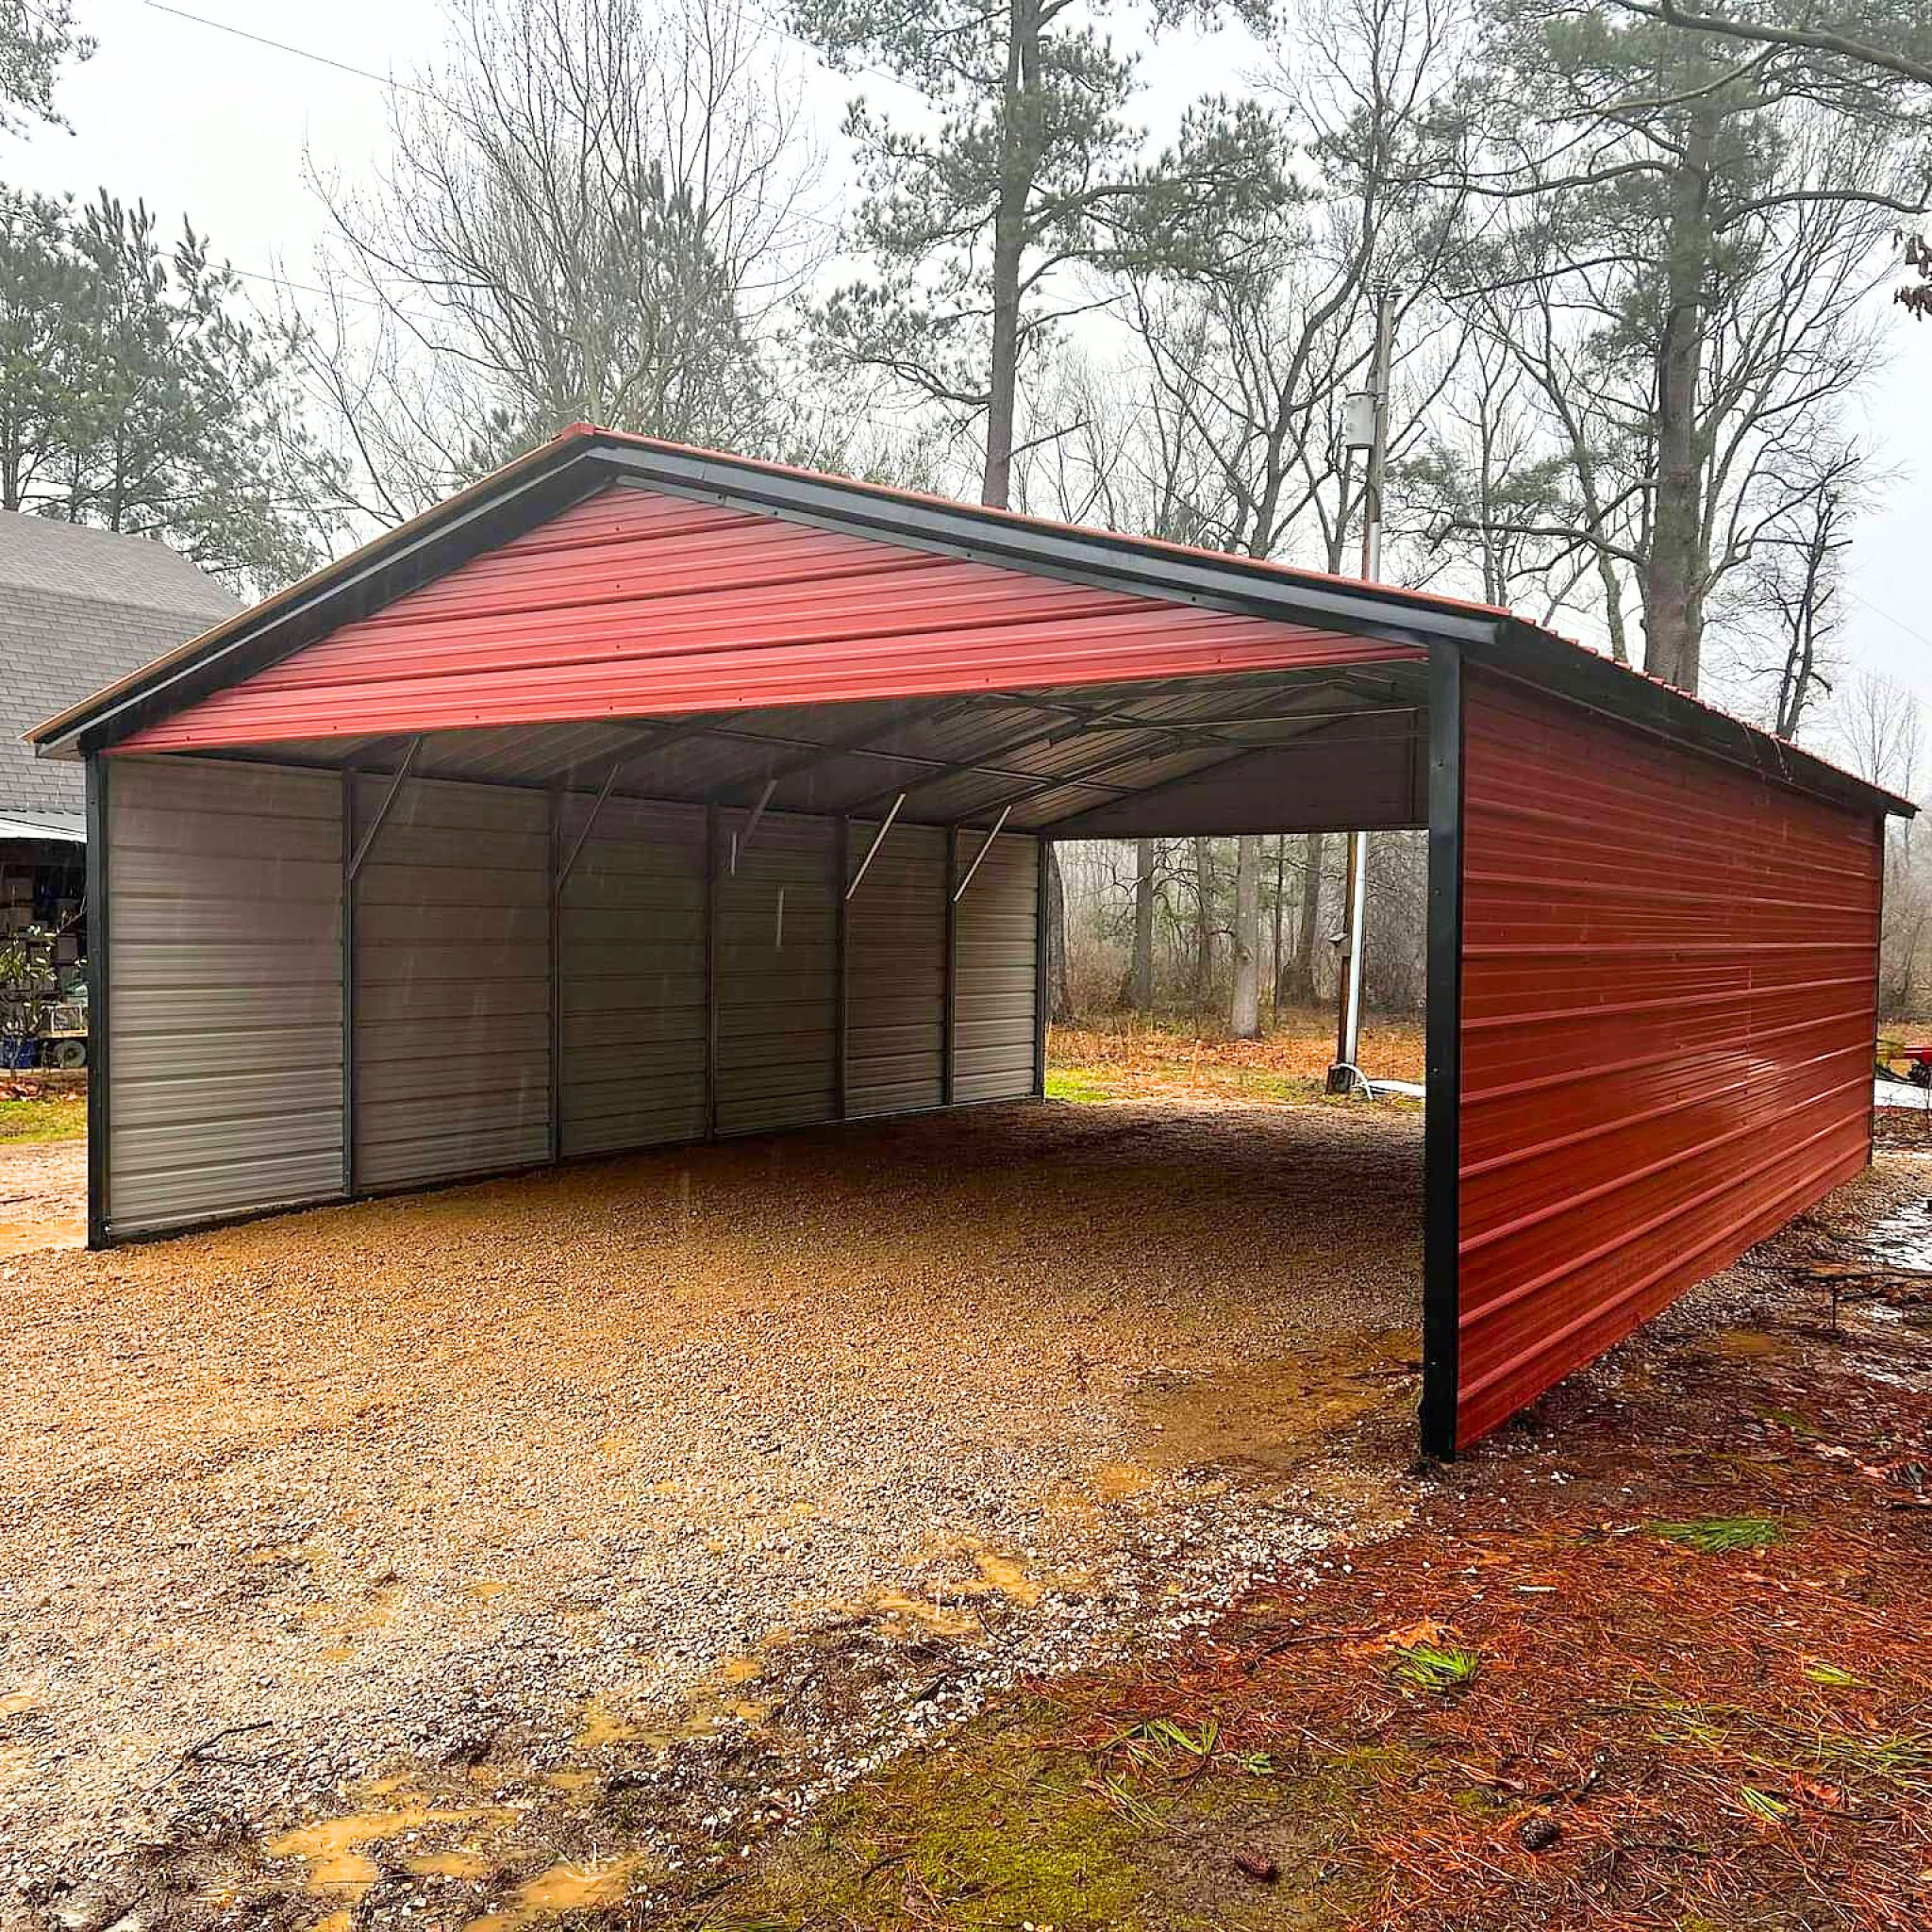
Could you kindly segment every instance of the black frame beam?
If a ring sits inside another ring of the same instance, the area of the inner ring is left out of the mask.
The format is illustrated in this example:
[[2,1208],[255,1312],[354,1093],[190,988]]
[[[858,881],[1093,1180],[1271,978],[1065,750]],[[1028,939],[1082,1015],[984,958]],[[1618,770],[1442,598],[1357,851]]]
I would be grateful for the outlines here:
[[1428,918],[1426,972],[1423,1377],[1420,1408],[1421,1445],[1424,1455],[1447,1460],[1456,1454],[1459,1370],[1459,1120],[1463,899],[1463,661],[1460,654],[1445,648],[1432,655],[1429,723]]
[[108,769],[107,760],[96,754],[85,761],[85,795],[87,868],[84,890],[88,935],[87,984],[88,988],[88,1246],[98,1251],[110,1245],[108,1228],[110,1119],[109,1035],[110,999],[108,894],[109,848],[107,834],[108,805]]

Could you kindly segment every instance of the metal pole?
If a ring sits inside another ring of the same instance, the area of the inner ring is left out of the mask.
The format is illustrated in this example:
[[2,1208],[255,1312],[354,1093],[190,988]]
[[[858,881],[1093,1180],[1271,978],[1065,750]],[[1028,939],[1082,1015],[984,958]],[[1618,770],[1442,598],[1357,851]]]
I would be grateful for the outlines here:
[[355,858],[358,773],[351,766],[341,775],[341,860],[340,964],[341,1006],[341,1193],[353,1199],[357,1181],[355,1146],[358,1111],[356,1089],[356,890]]
[[943,956],[941,1064],[941,1106],[950,1108],[954,1104],[956,1084],[958,948],[958,899],[955,889],[958,873],[959,830],[957,825],[948,827],[946,834],[942,939]]
[[547,795],[547,850],[550,877],[547,891],[549,1039],[548,1124],[549,1160],[556,1165],[562,1158],[563,1054],[563,896],[570,870],[589,835],[589,824],[565,858],[563,845],[566,795],[554,789]]
[[1329,1091],[1341,1091],[1355,1084],[1354,1071],[1357,1062],[1361,1009],[1361,965],[1366,911],[1368,840],[1365,833],[1352,832],[1348,840],[1344,924],[1345,943],[1338,985],[1339,1012],[1336,1063],[1329,1073]]
[[1360,575],[1366,582],[1379,581],[1381,558],[1381,531],[1389,424],[1394,302],[1393,290],[1385,285],[1378,291],[1372,383],[1374,399],[1374,439],[1368,455],[1364,494],[1364,514]]
[[[1345,1091],[1357,1083],[1367,889],[1368,835],[1358,829],[1348,834],[1344,929],[1345,948],[1339,974],[1337,1054],[1326,1083],[1330,1092]],[[1383,501],[1389,430],[1394,304],[1393,289],[1385,285],[1377,291],[1372,384],[1374,401],[1373,440],[1366,458],[1360,575],[1366,582],[1380,579]]]
[[849,903],[843,894],[843,884],[850,868],[851,821],[848,815],[839,818],[833,856],[836,998],[835,1025],[835,1117],[842,1122],[849,1116]]
[[110,1139],[111,1076],[109,1033],[109,835],[108,760],[97,751],[85,758],[87,963],[88,1005],[88,1246],[99,1251],[110,1245]]

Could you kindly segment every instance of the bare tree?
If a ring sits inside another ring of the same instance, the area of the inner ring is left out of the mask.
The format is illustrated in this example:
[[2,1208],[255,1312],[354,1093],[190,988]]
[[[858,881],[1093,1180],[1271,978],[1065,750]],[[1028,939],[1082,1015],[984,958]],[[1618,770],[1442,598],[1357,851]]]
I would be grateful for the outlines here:
[[801,126],[797,79],[740,0],[675,0],[650,11],[634,0],[456,0],[450,49],[440,66],[393,94],[390,154],[373,190],[356,194],[319,181],[338,235],[320,269],[327,291],[322,344],[309,372],[361,479],[355,508],[389,523],[577,419],[734,449],[770,449],[783,442],[784,408],[774,378],[785,316],[824,250],[826,230],[808,207],[816,162]]
[[1314,963],[1320,930],[1324,862],[1327,835],[1317,832],[1304,835],[1302,874],[1293,946],[1277,984],[1274,995],[1278,1006],[1311,1006],[1317,997]]
[[1126,1005],[1135,1012],[1149,1013],[1154,1006],[1154,938],[1156,841],[1143,839],[1136,841],[1132,935]]
[[1259,876],[1260,839],[1255,835],[1243,835],[1237,839],[1233,942],[1233,982],[1230,1013],[1230,1032],[1237,1038],[1246,1039],[1259,1036]]
[[[1922,708],[1912,691],[1881,676],[1863,672],[1841,687],[1834,706],[1834,745],[1849,766],[1869,781],[1906,797],[1916,798],[1923,780],[1924,737]],[[1915,1012],[1923,978],[1928,933],[1932,933],[1932,844],[1913,840],[1911,820],[1887,820],[1879,975],[1881,1009],[1894,1013]]]
[[1431,289],[1458,245],[1457,193],[1432,185],[1446,172],[1440,124],[1463,24],[1457,0],[1307,0],[1296,14],[1292,46],[1259,81],[1291,148],[1282,166],[1300,168],[1299,187],[1238,258],[1135,276],[1131,311],[1144,357],[1150,441],[1195,451],[1199,474],[1188,517],[1194,541],[1258,557],[1295,554],[1332,571],[1345,568],[1349,524],[1359,499],[1337,446],[1341,398],[1368,380],[1377,285],[1394,288],[1405,400],[1391,441],[1398,458],[1455,359],[1444,352]]
[[1758,574],[1764,602],[1774,617],[1784,647],[1778,662],[1771,727],[1781,737],[1797,740],[1818,701],[1832,693],[1833,647],[1842,626],[1842,565],[1858,491],[1857,456],[1850,450],[1827,454],[1820,465],[1816,488],[1757,545]]

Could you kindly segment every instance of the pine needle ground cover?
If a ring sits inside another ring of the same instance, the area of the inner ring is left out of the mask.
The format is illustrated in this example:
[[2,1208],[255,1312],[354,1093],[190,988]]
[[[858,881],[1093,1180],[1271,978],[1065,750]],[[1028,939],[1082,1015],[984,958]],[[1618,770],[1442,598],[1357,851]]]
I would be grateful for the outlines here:
[[1644,1341],[1429,1485],[1416,1518],[1392,1538],[1337,1550],[1315,1591],[1262,1591],[1200,1640],[1071,1679],[1032,1684],[996,1704],[945,1745],[899,1759],[723,1884],[685,1924],[723,1928],[1341,1927],[1544,1932],[1551,1928],[1909,1928],[1932,1923],[1932,1355],[1924,1330],[1889,1315],[1828,1326],[1800,1264],[1768,1322]]

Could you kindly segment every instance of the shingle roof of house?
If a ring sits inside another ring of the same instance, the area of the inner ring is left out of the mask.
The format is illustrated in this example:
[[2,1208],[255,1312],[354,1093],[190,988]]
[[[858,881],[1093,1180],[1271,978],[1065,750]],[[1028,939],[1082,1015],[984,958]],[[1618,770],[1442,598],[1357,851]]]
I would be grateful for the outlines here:
[[0,511],[0,816],[24,814],[37,821],[84,823],[84,779],[77,767],[37,758],[21,735],[54,709],[129,673],[241,608],[238,598],[185,558],[152,539],[112,533],[34,516]]

